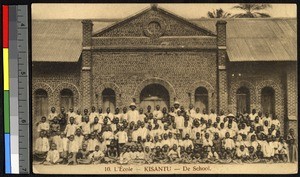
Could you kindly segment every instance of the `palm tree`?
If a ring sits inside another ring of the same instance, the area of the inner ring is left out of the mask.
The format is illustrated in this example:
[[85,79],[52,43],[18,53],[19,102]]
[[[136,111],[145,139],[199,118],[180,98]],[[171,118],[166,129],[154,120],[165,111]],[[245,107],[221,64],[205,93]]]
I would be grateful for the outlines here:
[[226,12],[222,9],[220,8],[221,9],[216,9],[211,12],[209,11],[207,14],[208,17],[211,18],[227,18],[231,16],[231,14]]
[[244,13],[241,13],[233,15],[233,17],[238,18],[262,18],[271,17],[268,13],[264,13],[260,11],[273,7],[269,4],[265,4],[249,3],[240,3],[240,4],[233,7],[235,9],[239,9],[245,11]]

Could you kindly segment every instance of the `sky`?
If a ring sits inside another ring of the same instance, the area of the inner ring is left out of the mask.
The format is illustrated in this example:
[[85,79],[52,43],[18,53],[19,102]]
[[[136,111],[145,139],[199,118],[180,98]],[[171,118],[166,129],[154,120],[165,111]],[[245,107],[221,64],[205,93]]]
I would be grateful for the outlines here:
[[[149,4],[108,4],[95,4],[85,3],[79,4],[71,4],[55,3],[47,4],[43,3],[41,4],[35,3],[37,4],[32,4],[32,18],[35,19],[121,19],[135,14],[151,6]],[[227,12],[234,14],[241,12],[240,10],[232,9],[233,6],[238,4],[219,4],[215,3],[187,4],[174,4],[176,3],[160,4],[159,2],[158,6],[163,8],[169,11],[185,18],[199,18],[207,16],[207,12],[216,9],[221,8]],[[273,7],[263,12],[269,13],[273,17],[296,17],[297,13],[296,4],[271,4]]]

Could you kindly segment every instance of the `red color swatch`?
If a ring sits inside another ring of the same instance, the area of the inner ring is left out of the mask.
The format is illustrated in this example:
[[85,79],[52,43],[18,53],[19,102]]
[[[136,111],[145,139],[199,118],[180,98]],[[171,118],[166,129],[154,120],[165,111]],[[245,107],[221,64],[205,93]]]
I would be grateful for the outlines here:
[[3,30],[3,48],[8,48],[9,44],[8,42],[9,40],[9,12],[8,8],[9,9],[8,5],[3,5],[2,8],[3,15],[2,13],[3,20],[2,18],[3,22],[2,24],[3,24],[2,30],[3,28],[2,32]]

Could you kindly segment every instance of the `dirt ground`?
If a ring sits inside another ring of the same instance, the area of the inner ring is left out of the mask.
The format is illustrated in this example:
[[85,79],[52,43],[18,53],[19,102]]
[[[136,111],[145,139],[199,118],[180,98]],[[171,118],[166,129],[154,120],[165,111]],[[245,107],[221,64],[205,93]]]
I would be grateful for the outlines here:
[[275,163],[273,164],[148,164],[128,165],[106,164],[77,165],[33,165],[33,172],[37,174],[252,174],[250,173],[259,174],[286,174],[297,173],[298,167],[297,169],[298,163]]

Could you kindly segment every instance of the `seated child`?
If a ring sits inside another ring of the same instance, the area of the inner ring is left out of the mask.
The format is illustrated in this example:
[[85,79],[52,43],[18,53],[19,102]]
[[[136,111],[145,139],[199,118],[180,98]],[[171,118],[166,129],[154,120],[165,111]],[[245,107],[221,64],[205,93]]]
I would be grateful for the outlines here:
[[140,145],[139,147],[138,145],[138,150],[136,154],[136,161],[135,159],[136,163],[144,163],[145,161],[145,155],[143,149],[144,148]]
[[44,116],[42,117],[40,122],[38,122],[37,128],[37,132],[40,133],[42,131],[49,131],[50,127],[49,123],[47,122],[46,121],[46,117]]
[[214,145],[213,147],[212,145],[211,150],[212,151],[208,152],[208,162],[212,163],[216,163],[219,162],[219,155],[216,151]]
[[185,151],[181,156],[181,162],[184,163],[191,163],[192,161],[193,152],[191,147],[189,147],[191,146],[187,147]]
[[161,159],[162,161],[162,151],[160,147],[161,146],[156,146],[154,150],[153,161],[155,163],[159,163],[160,161]]
[[181,160],[180,156],[181,158],[180,151],[178,149],[176,144],[174,144],[172,148],[169,152],[168,154],[169,158],[169,161],[172,163],[177,163]]
[[96,144],[95,149],[89,156],[89,159],[90,157],[92,163],[95,164],[99,164],[103,162],[104,158],[104,154],[101,150],[100,152],[100,148],[98,144],[97,146]]
[[145,163],[148,164],[153,163],[153,153],[152,153],[150,148],[151,147],[145,146],[145,154],[144,152],[145,156]]
[[237,150],[237,159],[241,161],[241,162],[245,162],[248,161],[249,157],[249,153],[247,147],[246,150],[244,145],[240,145],[240,146]]
[[130,163],[131,159],[131,156],[130,151],[131,153],[130,147],[124,146],[123,145],[122,151],[120,155],[119,162],[121,164],[126,164]]
[[192,158],[192,162],[194,163],[198,163],[199,161],[200,159],[201,161],[201,153],[202,149],[200,148],[200,144],[195,144],[194,147]]
[[162,154],[162,159],[161,157],[160,163],[164,164],[165,162],[166,164],[169,160],[168,155],[169,151],[169,147],[166,143],[165,146],[164,144],[162,148],[162,152],[161,156]]
[[92,160],[89,156],[90,154],[90,153],[87,149],[87,144],[83,144],[82,147],[82,149],[80,149],[77,155],[77,163],[80,164],[90,164]]
[[60,156],[58,150],[56,148],[56,144],[52,143],[51,145],[51,149],[49,150],[47,154],[46,161],[44,164],[56,164],[62,161],[62,159],[60,159]]
[[53,122],[51,122],[50,127],[50,131],[53,132],[59,132],[60,130],[60,126],[59,122],[58,117],[54,117],[53,120]]
[[251,146],[247,149],[249,149],[249,158],[247,162],[250,163],[258,163],[259,161],[259,160],[255,151],[254,147],[252,146]]
[[106,153],[105,160],[106,163],[115,163],[117,161],[118,157],[118,151],[115,145],[115,142],[113,141],[111,141],[110,145]]

